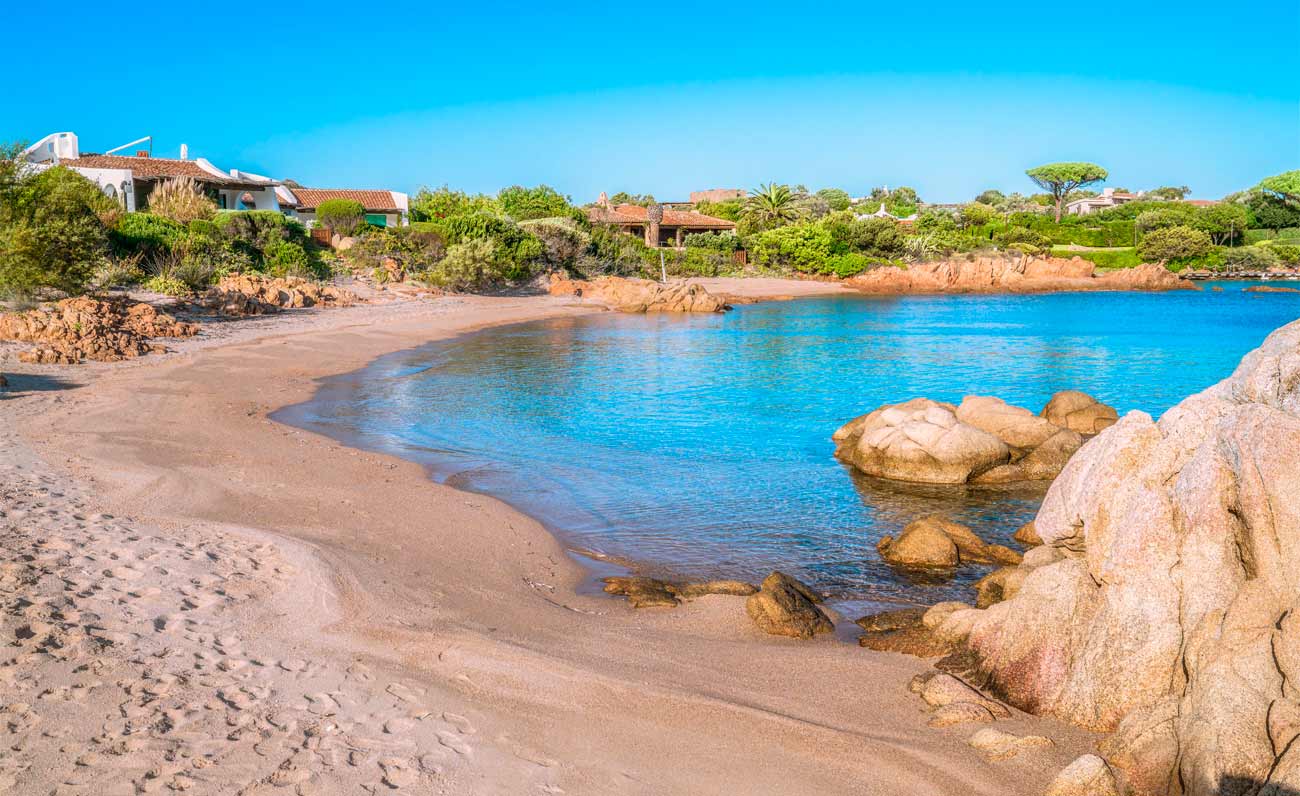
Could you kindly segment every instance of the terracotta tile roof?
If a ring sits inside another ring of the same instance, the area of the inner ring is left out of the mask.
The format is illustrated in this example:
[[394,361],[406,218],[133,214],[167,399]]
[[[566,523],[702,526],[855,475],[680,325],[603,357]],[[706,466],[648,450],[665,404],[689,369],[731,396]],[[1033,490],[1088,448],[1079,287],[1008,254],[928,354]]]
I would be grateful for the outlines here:
[[[639,205],[623,204],[612,208],[594,207],[588,210],[589,219],[595,223],[634,224],[647,224],[648,208]],[[734,229],[734,222],[693,212],[680,211],[665,208],[662,222],[663,226],[704,229]]]
[[291,188],[292,193],[298,198],[298,208],[311,211],[325,201],[333,199],[350,199],[360,202],[366,211],[377,212],[381,211],[392,212],[401,212],[391,192],[386,190],[319,189],[303,188]]
[[220,177],[201,168],[195,161],[161,158],[90,154],[85,154],[78,158],[61,160],[60,165],[71,167],[121,169],[129,169],[136,179],[163,179],[186,176],[203,182],[236,186],[253,185],[252,183],[228,177]]

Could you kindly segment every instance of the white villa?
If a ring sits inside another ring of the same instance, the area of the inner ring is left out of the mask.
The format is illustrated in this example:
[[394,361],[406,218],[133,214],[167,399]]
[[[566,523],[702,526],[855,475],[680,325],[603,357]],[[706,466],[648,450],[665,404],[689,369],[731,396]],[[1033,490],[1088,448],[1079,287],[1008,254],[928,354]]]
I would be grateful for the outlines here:
[[404,193],[382,190],[333,190],[307,189],[265,176],[234,169],[223,171],[204,158],[189,159],[186,145],[181,146],[179,159],[153,157],[150,150],[137,150],[133,156],[114,153],[152,139],[142,138],[102,154],[81,152],[76,134],[69,132],[47,135],[24,151],[25,160],[40,168],[62,166],[72,169],[96,183],[104,194],[119,201],[127,211],[147,210],[149,194],[158,183],[178,177],[192,177],[222,210],[274,210],[299,219],[310,226],[314,222],[316,206],[329,198],[347,198],[359,200],[365,208],[368,222],[378,226],[395,226],[408,224],[409,197]]
[[1100,195],[1076,200],[1065,205],[1064,213],[1074,215],[1084,215],[1134,201],[1145,199],[1143,192],[1133,193],[1116,192],[1113,188],[1105,188]]

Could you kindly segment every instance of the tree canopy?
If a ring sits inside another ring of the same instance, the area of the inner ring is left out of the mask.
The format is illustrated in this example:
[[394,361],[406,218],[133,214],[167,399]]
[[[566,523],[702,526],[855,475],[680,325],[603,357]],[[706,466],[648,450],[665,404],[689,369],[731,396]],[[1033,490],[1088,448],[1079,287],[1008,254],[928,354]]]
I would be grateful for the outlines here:
[[1084,162],[1062,162],[1047,164],[1027,170],[1026,175],[1037,185],[1054,198],[1056,219],[1059,223],[1062,213],[1062,202],[1065,196],[1077,189],[1103,181],[1109,176],[1107,170],[1096,164]]
[[1300,170],[1292,170],[1265,179],[1260,182],[1259,187],[1264,191],[1291,202],[1300,202]]
[[750,195],[746,202],[744,218],[758,229],[768,229],[795,221],[798,217],[798,211],[795,202],[796,197],[787,185],[768,183],[750,191]]
[[851,196],[845,191],[838,188],[824,188],[816,192],[817,196],[826,201],[831,211],[840,211],[847,210],[851,204]]
[[563,216],[567,214],[570,208],[570,203],[568,198],[549,186],[541,185],[531,188],[516,185],[500,190],[497,200],[504,211],[516,221]]

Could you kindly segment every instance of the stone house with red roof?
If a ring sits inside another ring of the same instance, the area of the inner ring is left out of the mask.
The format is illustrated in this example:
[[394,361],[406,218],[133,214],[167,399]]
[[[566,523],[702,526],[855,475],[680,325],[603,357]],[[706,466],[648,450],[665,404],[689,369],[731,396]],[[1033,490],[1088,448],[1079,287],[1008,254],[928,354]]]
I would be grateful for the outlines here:
[[331,189],[306,188],[295,185],[282,185],[276,188],[281,207],[288,214],[297,218],[309,226],[314,224],[316,210],[321,203],[333,199],[347,199],[359,202],[364,207],[367,223],[381,227],[406,226],[409,222],[409,196],[404,193],[388,190]]
[[588,218],[592,224],[608,224],[617,226],[621,231],[641,237],[649,247],[673,246],[680,247],[686,234],[709,232],[717,233],[735,231],[736,224],[728,220],[709,216],[697,212],[672,209],[659,205],[648,207],[630,204],[612,205],[603,191],[596,205],[587,209]]

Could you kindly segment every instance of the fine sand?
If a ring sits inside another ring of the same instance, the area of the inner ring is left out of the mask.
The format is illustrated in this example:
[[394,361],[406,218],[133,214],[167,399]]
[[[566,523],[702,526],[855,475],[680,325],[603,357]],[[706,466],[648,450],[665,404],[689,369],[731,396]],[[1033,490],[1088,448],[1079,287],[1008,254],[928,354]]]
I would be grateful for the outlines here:
[[[59,370],[4,364],[12,392],[0,395],[1,634],[9,647],[0,670],[0,792],[125,794],[139,792],[268,793],[613,794],[1035,794],[1094,738],[1056,723],[1019,714],[995,725],[1008,732],[1048,735],[1056,746],[989,763],[965,743],[982,724],[933,729],[907,681],[928,666],[915,658],[867,651],[830,635],[804,642],[760,634],[745,614],[743,598],[710,595],[674,609],[631,610],[620,600],[577,593],[588,574],[544,528],[496,500],[433,484],[415,464],[356,450],[266,419],[275,408],[310,398],[317,378],[358,369],[380,355],[488,325],[598,311],[569,298],[417,298],[214,325],[166,356]],[[841,289],[825,283],[709,280],[710,289],[736,296],[802,295]]]

